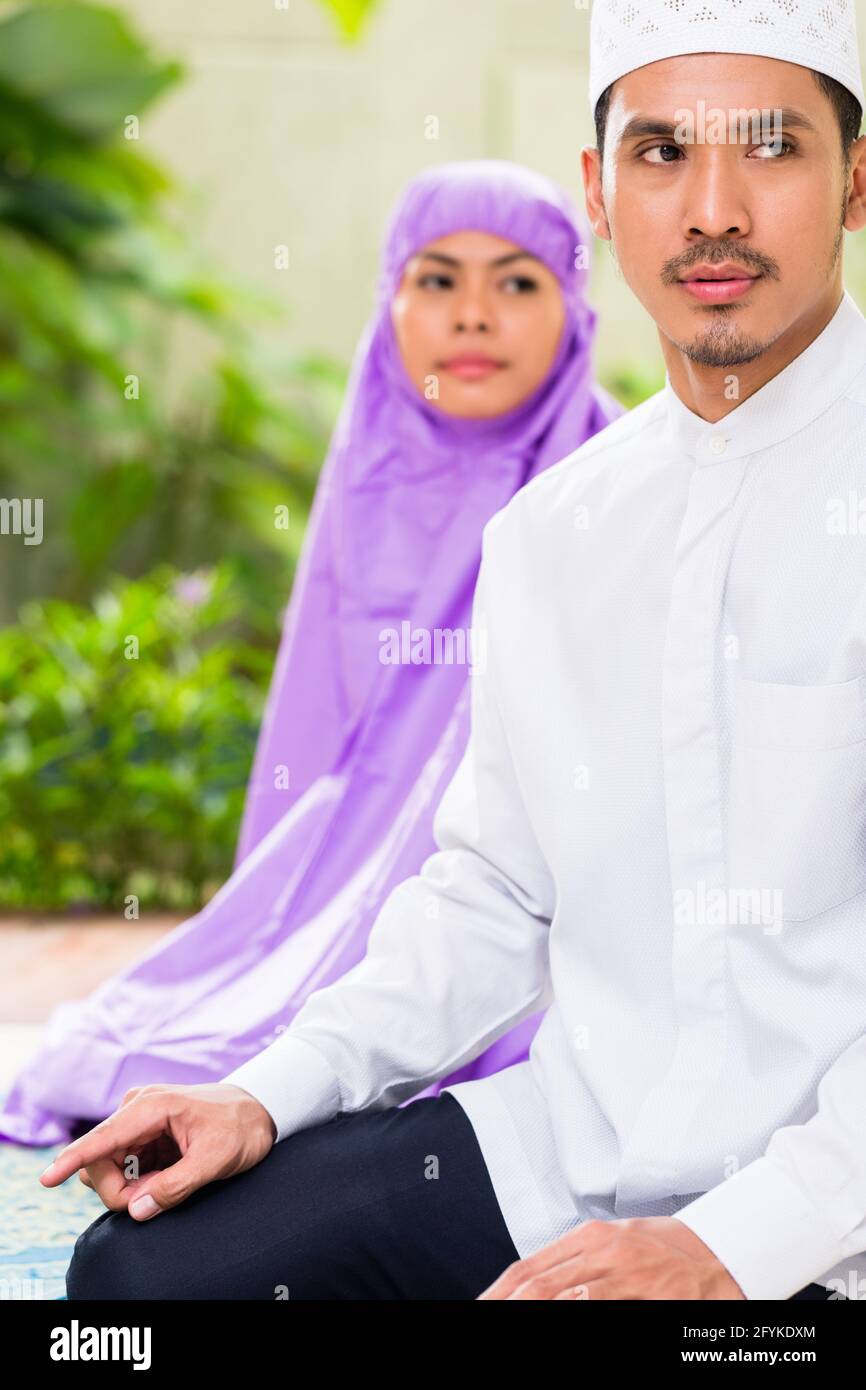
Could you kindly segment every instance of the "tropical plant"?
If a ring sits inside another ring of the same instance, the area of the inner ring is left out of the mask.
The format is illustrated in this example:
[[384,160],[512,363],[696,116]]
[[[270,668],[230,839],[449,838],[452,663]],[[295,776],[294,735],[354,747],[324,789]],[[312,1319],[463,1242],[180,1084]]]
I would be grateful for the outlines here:
[[[205,264],[191,230],[184,191],[140,150],[140,124],[150,105],[183,76],[178,63],[155,56],[119,12],[76,0],[12,6],[0,0],[0,423],[0,498],[40,498],[44,508],[43,543],[30,546],[18,535],[0,537],[0,656],[0,904],[43,909],[78,903],[115,908],[129,894],[146,906],[196,907],[230,871],[243,794],[280,623],[320,464],[345,380],[344,368],[314,356],[278,359],[256,346],[257,328],[278,321],[274,307]],[[201,371],[172,405],[171,344],[175,330],[192,326],[203,344]],[[356,34],[370,3],[323,0],[347,36]]]
[[[235,559],[251,625],[273,644],[279,595],[287,593],[319,467],[345,375],[334,363],[304,356],[278,361],[255,346],[256,328],[277,318],[272,305],[207,268],[185,219],[184,197],[170,177],[139,151],[140,122],[148,107],[181,77],[180,65],[154,56],[117,12],[93,5],[55,2],[15,8],[0,23],[0,495],[44,499],[44,541],[39,547],[0,545],[0,621],[12,619],[21,600],[49,592],[84,601],[114,572],[135,576],[164,561],[188,570],[221,554]],[[170,343],[182,324],[194,325],[203,338],[203,371],[186,385],[180,407],[172,405]],[[287,509],[289,529],[274,527],[274,507]]]
[[188,910],[197,908],[230,870],[246,777],[263,706],[271,655],[244,641],[237,628],[244,601],[231,565],[183,576],[166,566],[142,581],[116,581],[85,607],[54,598],[26,604],[19,624],[0,630],[0,898],[5,906],[47,909],[77,905],[122,911],[131,896],[142,909],[159,905]]

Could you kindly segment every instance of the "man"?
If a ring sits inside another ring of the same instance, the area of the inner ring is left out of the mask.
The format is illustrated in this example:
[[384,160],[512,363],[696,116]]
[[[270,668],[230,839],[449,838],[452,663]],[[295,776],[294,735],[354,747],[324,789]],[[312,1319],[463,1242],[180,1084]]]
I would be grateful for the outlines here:
[[[866,140],[858,138],[863,96],[851,5],[805,0],[788,11],[746,0],[728,22],[702,4],[595,0],[590,88],[600,147],[581,154],[593,229],[613,244],[625,278],[656,322],[668,372],[664,390],[522,490],[487,524],[474,609],[486,656],[473,672],[471,744],[436,816],[437,852],[387,900],[359,966],[308,1001],[284,1036],[214,1087],[146,1087],[61,1155],[42,1180],[50,1186],[79,1169],[110,1209],[79,1239],[68,1280],[69,1297],[513,1298],[726,1299],[828,1296],[866,1275],[866,607],[866,566],[859,500],[866,483],[866,320],[842,286],[842,233],[866,222]],[[527,1062],[399,1107],[543,1004],[549,1005]]]

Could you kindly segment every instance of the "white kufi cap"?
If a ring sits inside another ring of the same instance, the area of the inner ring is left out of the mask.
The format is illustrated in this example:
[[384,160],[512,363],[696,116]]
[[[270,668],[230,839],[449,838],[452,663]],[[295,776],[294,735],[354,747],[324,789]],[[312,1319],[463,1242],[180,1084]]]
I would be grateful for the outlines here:
[[838,80],[866,107],[857,40],[854,0],[593,0],[591,14],[589,96],[593,116],[598,99],[610,83],[635,69],[666,58],[697,52],[742,53],[769,57],[806,66]]

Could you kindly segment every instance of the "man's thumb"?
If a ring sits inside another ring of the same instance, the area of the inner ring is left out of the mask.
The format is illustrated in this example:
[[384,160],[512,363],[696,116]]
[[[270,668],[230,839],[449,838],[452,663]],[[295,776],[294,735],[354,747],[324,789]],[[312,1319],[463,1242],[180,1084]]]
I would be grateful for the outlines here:
[[151,1194],[147,1193],[139,1196],[129,1204],[128,1211],[133,1218],[140,1221],[149,1219],[158,1214],[162,1209]]
[[198,1176],[194,1165],[188,1154],[169,1168],[157,1174],[147,1182],[147,1192],[140,1192],[129,1202],[128,1213],[138,1221],[151,1219],[163,1211],[178,1205],[202,1184],[202,1178]]

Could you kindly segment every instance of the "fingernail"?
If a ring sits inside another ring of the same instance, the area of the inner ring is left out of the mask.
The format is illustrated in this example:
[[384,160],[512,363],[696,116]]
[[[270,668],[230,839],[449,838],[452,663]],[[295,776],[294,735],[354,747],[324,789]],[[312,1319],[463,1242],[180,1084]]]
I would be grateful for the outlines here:
[[52,1174],[56,1167],[56,1162],[52,1161],[40,1175],[40,1177],[45,1177]]
[[130,1204],[129,1209],[130,1214],[136,1219],[141,1220],[148,1219],[157,1214],[161,1210],[156,1202],[149,1193],[138,1198]]

